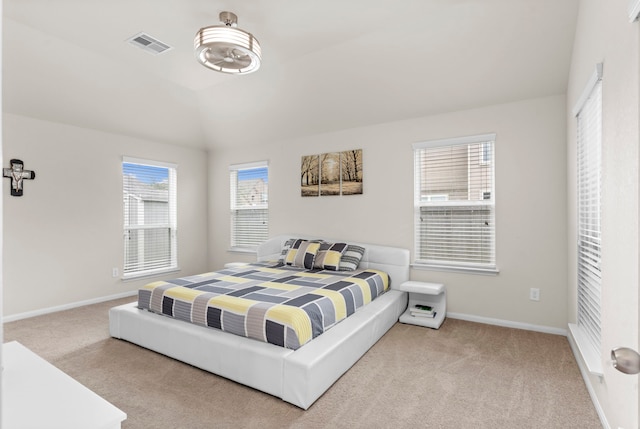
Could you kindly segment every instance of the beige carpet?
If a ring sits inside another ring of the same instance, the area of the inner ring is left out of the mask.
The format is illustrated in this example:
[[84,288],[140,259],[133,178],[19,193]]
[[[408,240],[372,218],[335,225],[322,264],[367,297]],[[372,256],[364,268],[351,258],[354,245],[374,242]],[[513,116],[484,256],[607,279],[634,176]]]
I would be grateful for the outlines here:
[[123,341],[109,338],[107,310],[112,306],[135,300],[130,298],[4,324],[5,341],[17,340],[127,413],[123,428],[371,428],[602,428],[565,337],[447,319],[439,331],[398,323],[308,410],[304,411],[279,399],[224,379]]

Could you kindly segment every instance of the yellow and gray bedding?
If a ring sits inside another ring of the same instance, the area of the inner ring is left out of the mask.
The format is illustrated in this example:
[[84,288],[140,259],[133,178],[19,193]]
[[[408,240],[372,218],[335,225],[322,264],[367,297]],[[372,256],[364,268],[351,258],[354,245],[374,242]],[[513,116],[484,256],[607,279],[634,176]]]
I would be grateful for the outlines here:
[[141,288],[138,294],[138,307],[167,316],[295,350],[330,328],[389,289],[389,277],[387,273],[372,269],[363,269],[352,271],[337,271],[316,268],[308,269],[275,262],[268,262],[230,268],[219,271],[171,280],[153,282]]

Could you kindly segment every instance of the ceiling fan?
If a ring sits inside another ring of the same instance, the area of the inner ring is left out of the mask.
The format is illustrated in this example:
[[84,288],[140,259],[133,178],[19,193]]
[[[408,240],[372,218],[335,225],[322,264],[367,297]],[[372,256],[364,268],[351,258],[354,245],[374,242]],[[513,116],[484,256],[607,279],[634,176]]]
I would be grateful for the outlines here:
[[237,28],[237,17],[234,13],[225,11],[218,14],[222,25],[218,25],[201,28],[195,36],[194,47],[197,60],[204,66],[216,71],[233,74],[249,74],[259,69],[261,62],[261,48],[259,42],[252,34]]

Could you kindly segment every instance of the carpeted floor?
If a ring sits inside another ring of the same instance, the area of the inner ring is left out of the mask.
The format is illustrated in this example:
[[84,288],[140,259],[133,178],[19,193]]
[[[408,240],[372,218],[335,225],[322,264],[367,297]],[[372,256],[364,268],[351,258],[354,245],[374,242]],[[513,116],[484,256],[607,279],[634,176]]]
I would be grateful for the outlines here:
[[308,410],[304,411],[279,399],[109,336],[107,311],[110,307],[135,300],[128,298],[4,324],[4,341],[17,340],[127,413],[128,417],[122,427],[126,429],[195,428],[485,428],[602,428],[565,337],[447,319],[439,331],[398,323]]

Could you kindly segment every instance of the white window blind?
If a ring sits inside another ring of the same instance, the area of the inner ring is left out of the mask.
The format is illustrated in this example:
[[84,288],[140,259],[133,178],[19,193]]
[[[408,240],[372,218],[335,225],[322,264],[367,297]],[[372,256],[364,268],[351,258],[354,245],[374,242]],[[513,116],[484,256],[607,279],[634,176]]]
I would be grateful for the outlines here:
[[144,276],[177,269],[177,242],[176,201],[177,183],[176,165],[125,157],[122,164],[123,178],[124,234],[124,252],[125,256],[123,274],[125,278]]
[[587,97],[575,110],[577,121],[577,174],[578,250],[578,282],[577,325],[582,330],[594,351],[599,355],[601,344],[601,322],[600,318],[601,290],[601,159],[602,133],[602,85],[601,78],[602,68],[598,67],[592,87],[588,85]]
[[414,191],[416,264],[430,267],[496,271],[495,250],[495,223],[494,150],[495,134],[484,135],[417,143],[413,145],[414,151]]
[[254,163],[234,165],[230,166],[230,207],[231,229],[231,248],[237,250],[255,251],[258,245],[268,240],[268,163],[264,161]]

